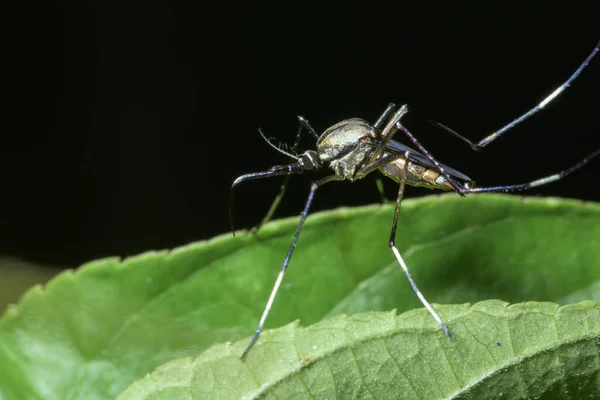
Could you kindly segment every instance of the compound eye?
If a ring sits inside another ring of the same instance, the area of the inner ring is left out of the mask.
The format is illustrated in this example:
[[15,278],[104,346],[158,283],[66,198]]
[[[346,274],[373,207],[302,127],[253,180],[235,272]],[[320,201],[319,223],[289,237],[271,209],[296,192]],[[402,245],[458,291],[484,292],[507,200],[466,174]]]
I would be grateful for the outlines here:
[[315,163],[311,155],[307,154],[302,154],[301,159],[304,170],[311,170],[315,168]]

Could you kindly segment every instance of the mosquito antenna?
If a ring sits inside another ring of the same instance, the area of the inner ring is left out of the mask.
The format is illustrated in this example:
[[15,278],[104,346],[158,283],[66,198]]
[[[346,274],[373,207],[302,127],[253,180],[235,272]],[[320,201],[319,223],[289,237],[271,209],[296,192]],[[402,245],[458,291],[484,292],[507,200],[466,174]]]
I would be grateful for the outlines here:
[[297,160],[300,158],[296,155],[294,155],[288,152],[287,152],[274,144],[266,137],[262,131],[263,130],[259,127],[258,131],[265,141],[272,147],[279,152],[292,158]]

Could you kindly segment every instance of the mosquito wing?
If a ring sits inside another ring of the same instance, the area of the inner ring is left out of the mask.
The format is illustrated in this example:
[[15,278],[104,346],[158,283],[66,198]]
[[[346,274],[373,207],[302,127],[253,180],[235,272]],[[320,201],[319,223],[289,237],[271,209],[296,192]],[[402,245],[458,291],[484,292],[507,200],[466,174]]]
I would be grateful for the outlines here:
[[[394,140],[390,140],[385,149],[385,151],[390,153],[397,154],[404,154],[407,150],[409,153],[409,159],[412,161],[427,167],[435,169],[436,167],[426,156],[419,152]],[[440,163],[440,165],[447,173],[453,177],[457,178],[466,182],[472,182],[472,179],[460,172],[444,164]]]

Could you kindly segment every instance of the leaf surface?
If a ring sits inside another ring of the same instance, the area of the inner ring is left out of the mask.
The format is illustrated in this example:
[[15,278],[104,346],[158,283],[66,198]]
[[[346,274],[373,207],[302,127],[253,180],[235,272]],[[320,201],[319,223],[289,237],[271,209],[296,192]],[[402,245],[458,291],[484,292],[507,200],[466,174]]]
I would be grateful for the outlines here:
[[597,398],[600,394],[600,342],[600,303],[587,302],[561,307],[552,303],[529,302],[510,306],[498,300],[479,302],[472,306],[444,306],[440,308],[442,316],[454,326],[456,340],[450,341],[436,326],[424,310],[410,311],[398,317],[389,312],[368,312],[349,317],[341,316],[319,322],[307,328],[299,328],[296,323],[268,332],[245,362],[238,358],[247,341],[214,346],[198,357],[187,357],[166,364],[147,377],[130,386],[118,399],[129,400],[168,398],[191,399],[289,399],[296,398],[319,399],[468,399]]
[[[150,252],[121,261],[115,258],[90,262],[74,272],[63,273],[42,288],[34,287],[0,318],[0,399],[112,399],[132,382],[170,360],[198,354],[214,343],[237,340],[252,334],[291,240],[297,217],[268,224],[258,235],[222,236],[166,252]],[[570,304],[586,299],[600,301],[600,206],[576,201],[496,195],[473,196],[464,200],[455,195],[427,197],[403,203],[397,243],[422,291],[432,303],[464,303],[496,298],[512,302],[532,300]],[[370,206],[352,209],[342,209],[310,215],[300,238],[289,269],[266,325],[274,328],[298,319],[306,326],[335,315],[396,308],[401,312],[421,307],[387,245],[393,210],[391,206]]]

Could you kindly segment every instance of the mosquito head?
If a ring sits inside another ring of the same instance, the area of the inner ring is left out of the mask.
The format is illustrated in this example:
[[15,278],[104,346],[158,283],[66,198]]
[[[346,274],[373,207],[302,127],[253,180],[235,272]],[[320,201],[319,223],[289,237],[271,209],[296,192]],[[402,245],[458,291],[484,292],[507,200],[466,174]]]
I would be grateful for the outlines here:
[[319,169],[321,166],[321,161],[317,152],[313,150],[308,150],[300,155],[298,159],[298,164],[306,171],[311,171]]

